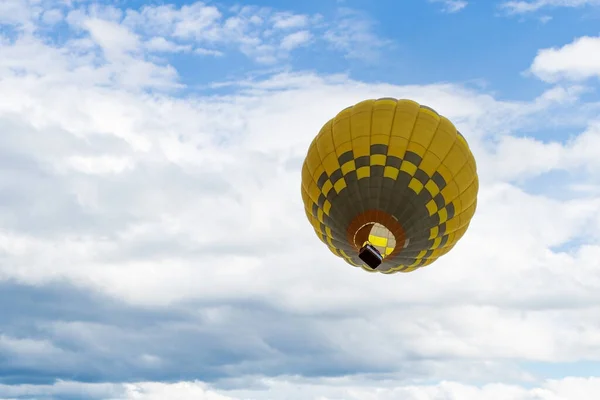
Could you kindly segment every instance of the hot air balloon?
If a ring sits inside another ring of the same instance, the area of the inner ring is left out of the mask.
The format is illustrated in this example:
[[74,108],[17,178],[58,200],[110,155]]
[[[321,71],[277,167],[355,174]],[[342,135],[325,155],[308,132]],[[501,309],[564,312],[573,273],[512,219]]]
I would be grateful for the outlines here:
[[476,209],[479,184],[475,159],[464,137],[449,120],[428,107],[407,99],[380,98],[365,100],[343,110],[325,124],[310,145],[302,169],[302,183],[301,192],[307,217],[319,238],[332,252],[352,266],[361,267],[366,271],[383,273],[408,272],[430,264],[452,249],[467,230]]

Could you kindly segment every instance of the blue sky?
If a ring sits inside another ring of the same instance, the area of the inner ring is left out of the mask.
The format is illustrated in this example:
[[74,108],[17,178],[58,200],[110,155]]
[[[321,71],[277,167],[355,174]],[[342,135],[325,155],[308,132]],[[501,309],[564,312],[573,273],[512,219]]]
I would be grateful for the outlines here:
[[[433,82],[483,82],[501,98],[523,100],[536,95],[546,87],[540,81],[519,75],[528,69],[531,61],[539,49],[567,44],[577,37],[596,34],[597,21],[600,15],[593,7],[569,8],[552,8],[533,15],[513,15],[497,2],[472,2],[460,11],[449,12],[443,2],[415,1],[402,2],[381,1],[374,4],[369,1],[308,1],[292,5],[275,1],[255,2],[248,6],[267,7],[273,12],[286,12],[321,17],[321,24],[336,25],[343,21],[360,21],[356,35],[365,35],[359,46],[364,48],[375,47],[371,57],[348,56],[322,40],[294,52],[283,63],[275,65],[257,63],[235,52],[229,52],[223,57],[168,57],[177,68],[186,84],[205,83],[231,76],[236,77],[263,68],[286,68],[317,71],[321,73],[349,73],[353,78],[368,81],[382,81],[395,84],[423,84]],[[222,10],[224,19],[236,15],[230,9],[239,3],[222,1],[208,4]],[[135,10],[150,4],[165,4],[160,2],[120,1],[119,5],[122,10]],[[171,2],[174,7],[184,7],[194,2]],[[544,18],[552,18],[550,23]]]
[[[442,398],[540,400],[597,398],[600,393],[600,174],[600,130],[598,84],[600,73],[600,2],[593,0],[478,1],[458,0],[253,2],[121,1],[4,0],[0,5],[0,300],[0,399],[256,399],[375,399],[430,400]],[[453,121],[467,139],[476,157],[480,182],[477,214],[460,244],[431,266],[406,275],[366,274],[335,257],[318,241],[304,215],[299,188],[302,162],[311,140],[325,122],[340,110],[365,98],[406,97],[430,106]]]

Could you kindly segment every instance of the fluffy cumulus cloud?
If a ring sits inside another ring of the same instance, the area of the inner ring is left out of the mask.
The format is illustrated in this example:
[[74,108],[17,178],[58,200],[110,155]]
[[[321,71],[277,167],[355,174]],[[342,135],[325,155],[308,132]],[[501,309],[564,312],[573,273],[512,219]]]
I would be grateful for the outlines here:
[[[533,62],[532,71],[554,85],[528,101],[500,100],[490,93],[460,84],[401,85],[365,82],[346,75],[284,70],[207,83],[208,93],[185,83],[176,57],[248,57],[250,62],[274,62],[309,43],[357,59],[359,52],[377,50],[367,43],[387,43],[374,33],[373,22],[353,10],[339,9],[335,25],[318,16],[251,6],[225,8],[202,3],[147,5],[132,10],[88,2],[14,1],[0,3],[0,299],[9,306],[0,315],[0,394],[1,398],[178,399],[507,399],[524,400],[593,399],[600,393],[599,379],[587,376],[548,379],[545,369],[563,368],[561,376],[572,374],[569,366],[600,361],[600,125],[598,104],[584,100],[590,90],[571,81],[595,75],[590,59],[576,63],[577,45],[593,46],[593,39],[583,38],[562,49],[542,50]],[[431,266],[413,273],[387,276],[356,270],[333,256],[315,236],[305,217],[299,191],[301,164],[312,139],[323,123],[339,110],[361,99],[386,96],[414,98],[448,116],[466,136],[476,156],[481,180],[478,211],[466,236],[454,250]],[[552,129],[570,133],[554,140],[520,134]]]
[[581,81],[591,78],[600,78],[600,37],[583,36],[575,39],[574,41],[558,48],[549,48],[540,50],[534,60],[530,68],[531,72],[543,80],[550,82],[555,82],[561,80]]

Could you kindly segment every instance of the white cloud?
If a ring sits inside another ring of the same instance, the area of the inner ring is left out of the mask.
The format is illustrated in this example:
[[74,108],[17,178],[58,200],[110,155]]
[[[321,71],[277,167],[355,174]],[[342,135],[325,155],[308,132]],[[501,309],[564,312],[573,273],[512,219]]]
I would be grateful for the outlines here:
[[131,159],[122,157],[104,156],[88,157],[90,156],[72,156],[67,159],[68,164],[73,168],[79,171],[90,174],[121,173],[127,169],[133,167],[132,164]]
[[175,37],[189,38],[194,37],[197,39],[203,38],[205,40],[215,40],[217,32],[215,28],[217,22],[221,19],[222,15],[216,7],[212,6],[207,6],[200,2],[197,2],[190,5],[186,5],[182,6],[179,15],[179,19],[175,21],[173,33]]
[[311,38],[310,32],[306,31],[299,31],[288,35],[284,37],[281,43],[281,47],[286,50],[291,50],[298,47],[303,45],[309,42]]
[[274,28],[280,29],[303,28],[309,24],[309,18],[307,15],[287,13],[278,13],[273,16]]
[[44,23],[49,25],[53,25],[63,20],[64,16],[62,11],[59,9],[51,9],[43,11],[42,19]]
[[370,59],[378,57],[380,49],[390,45],[391,42],[376,35],[373,29],[373,21],[368,18],[358,11],[348,8],[341,8],[333,25],[325,32],[324,37],[333,47],[346,53],[346,57],[353,59]]
[[[0,5],[0,23],[11,24],[32,34],[40,25],[41,20],[48,28],[66,18],[72,30],[83,29],[89,32],[91,39],[105,51],[108,57],[115,56],[110,51],[139,49],[142,42],[147,42],[146,51],[169,52],[188,51],[192,48],[203,49],[195,54],[221,56],[223,51],[236,49],[258,63],[271,64],[287,59],[294,49],[307,42],[309,38],[314,38],[314,45],[323,45],[330,42],[338,24],[338,20],[327,23],[320,14],[308,15],[276,10],[264,7],[244,6],[221,8],[198,1],[177,7],[172,4],[158,5],[145,5],[138,10],[130,9],[122,10],[110,4],[66,2],[51,0],[44,1],[32,0],[23,1],[11,0]],[[365,40],[379,40],[371,30],[367,18],[354,12],[352,19],[353,26],[347,25],[343,30],[349,30],[348,35],[338,31],[337,43],[343,41],[343,45],[338,45],[339,50],[349,54],[358,51],[353,47],[366,48]]]
[[[256,59],[273,62],[286,58],[288,51],[316,34],[301,18],[251,6],[224,10],[197,3],[181,8],[166,5],[122,12],[106,7],[71,10],[67,19],[76,30],[64,43],[52,44],[27,33],[0,46],[0,153],[0,257],[0,280],[39,287],[59,282],[114,299],[122,307],[142,307],[166,312],[193,304],[182,313],[194,315],[186,331],[203,338],[212,348],[223,347],[237,357],[206,372],[246,379],[245,390],[229,391],[199,383],[84,385],[60,382],[53,386],[0,386],[1,396],[73,393],[82,387],[100,398],[274,398],[434,399],[438,397],[551,399],[598,392],[596,379],[546,381],[523,366],[523,362],[599,361],[600,241],[600,196],[593,188],[598,180],[600,125],[588,117],[598,109],[582,101],[582,86],[556,86],[527,101],[500,101],[488,93],[454,84],[402,85],[364,83],[345,76],[298,72],[282,73],[227,83],[225,94],[175,96],[171,92],[143,90],[178,88],[180,77],[174,67],[153,58],[148,49],[164,52],[184,47],[217,55],[233,45]],[[479,209],[466,236],[454,250],[431,266],[411,274],[391,276],[369,275],[332,256],[314,235],[304,215],[299,192],[301,164],[309,143],[325,121],[339,110],[362,99],[385,96],[408,97],[431,106],[454,121],[467,138],[477,157],[481,180]],[[146,373],[178,362],[168,348],[205,363],[193,347],[176,340],[161,342],[144,330],[90,321],[52,321],[35,328],[57,342],[5,335],[0,340],[0,352],[15,352],[30,365],[55,357],[82,368],[76,353],[56,346],[77,343],[116,367],[127,349],[126,369],[135,367]],[[355,58],[384,46],[360,14],[347,10],[328,29],[328,39]],[[552,141],[518,136],[524,127],[553,128],[556,119],[567,119],[573,138]],[[336,379],[266,378],[252,375],[352,373],[358,370],[375,373]],[[535,193],[529,185],[535,177],[552,180]],[[554,197],[552,190],[567,191],[574,186],[587,190]],[[443,379],[461,382],[424,386],[423,382]],[[468,382],[505,382],[476,388]],[[182,327],[167,320],[164,325],[180,333]],[[567,182],[554,179],[557,173],[571,174]],[[249,391],[250,385],[264,385],[268,390]]]
[[100,46],[109,59],[118,58],[129,52],[134,51],[139,49],[140,43],[138,36],[131,32],[126,28],[115,22],[92,18],[82,22],[83,27],[89,31],[92,40]]
[[225,54],[221,51],[217,50],[206,49],[202,48],[195,48],[194,51],[194,53],[201,55],[219,56],[223,56]]
[[584,36],[574,40],[574,41],[559,48],[550,48],[539,50],[530,68],[531,72],[542,80],[549,82],[556,82],[560,80],[565,80],[580,81],[594,77],[600,77],[600,37],[594,37]]
[[600,380],[596,378],[566,378],[559,380],[547,380],[540,385],[528,388],[522,386],[502,384],[488,384],[480,386],[467,385],[451,381],[444,381],[434,385],[401,385],[392,379],[388,379],[377,382],[369,382],[360,377],[337,379],[316,379],[312,380],[283,377],[279,379],[264,379],[261,383],[262,387],[252,390],[220,390],[212,388],[201,382],[154,383],[148,382],[122,384],[100,383],[84,383],[60,381],[53,385],[22,385],[14,386],[0,385],[0,396],[29,396],[52,395],[56,396],[77,395],[92,399],[131,400],[154,400],[167,398],[182,400],[261,400],[277,398],[283,398],[291,400],[332,400],[341,398],[351,400],[434,400],[441,399],[482,400],[554,400],[571,399],[594,400],[600,391]]
[[361,49],[367,47],[367,41],[381,41],[372,31],[367,18],[349,10],[343,10],[343,18],[324,24],[320,14],[310,15],[276,11],[268,8],[248,6],[236,6],[226,10],[221,10],[213,6],[208,6],[200,1],[178,9],[171,5],[157,6],[144,6],[141,11],[128,10],[124,19],[124,24],[149,33],[160,34],[171,37],[177,41],[193,41],[205,48],[216,51],[209,46],[228,45],[237,46],[242,53],[260,63],[271,64],[286,59],[291,51],[312,38],[316,39],[315,43],[335,41],[337,48],[349,54],[358,52],[355,47]]
[[3,0],[0,4],[0,24],[7,24],[20,27],[25,30],[31,31],[31,30],[35,29],[35,24],[31,23],[31,19],[35,19],[40,14],[42,10],[39,6],[39,2],[35,0]]
[[162,37],[154,37],[145,42],[145,46],[149,51],[164,52],[187,52],[191,51],[192,47],[191,45],[183,45],[177,44]]
[[545,8],[569,7],[573,8],[578,7],[600,5],[600,1],[596,0],[531,0],[529,1],[506,1],[501,3],[500,7],[507,10],[510,13],[517,14],[533,12]]
[[460,11],[465,8],[468,4],[468,2],[464,0],[428,0],[431,2],[438,3],[442,3],[443,5],[443,10],[446,12],[450,13],[454,13]]

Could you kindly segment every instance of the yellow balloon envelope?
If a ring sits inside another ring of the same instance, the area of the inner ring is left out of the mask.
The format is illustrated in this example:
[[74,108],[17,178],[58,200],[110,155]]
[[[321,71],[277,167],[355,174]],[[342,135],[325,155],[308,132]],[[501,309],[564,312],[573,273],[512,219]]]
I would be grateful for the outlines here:
[[[359,266],[367,271],[384,273],[407,272],[428,265],[453,248],[466,231],[477,206],[478,179],[475,159],[465,139],[450,121],[430,108],[413,101],[383,98],[363,101],[343,110],[325,124],[310,145],[302,170],[302,193],[306,214],[316,233],[332,252],[354,266]],[[366,265],[358,254],[366,243],[377,249],[382,261],[375,269]]]

